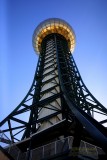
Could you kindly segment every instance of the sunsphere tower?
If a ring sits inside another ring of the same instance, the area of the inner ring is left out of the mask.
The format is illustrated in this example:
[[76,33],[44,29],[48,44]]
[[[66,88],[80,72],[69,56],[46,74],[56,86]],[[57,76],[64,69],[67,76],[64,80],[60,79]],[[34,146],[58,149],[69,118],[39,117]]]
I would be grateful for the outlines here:
[[[4,119],[0,124],[2,128],[1,133],[2,134],[1,141],[9,144],[9,146],[2,148],[0,154],[12,159],[12,157],[16,160],[26,160],[53,159],[57,160],[76,159],[106,159],[107,149],[107,131],[106,127],[107,119],[107,109],[99,102],[95,98],[89,91],[85,85],[82,80],[79,72],[72,55],[75,45],[75,36],[74,32],[72,28],[68,23],[63,20],[56,18],[51,18],[53,19],[48,19],[39,24],[35,30],[33,36],[33,46],[35,51],[39,54],[39,58],[36,71],[32,85],[28,93],[20,104],[15,108],[13,112]],[[97,119],[100,117],[100,120]]]

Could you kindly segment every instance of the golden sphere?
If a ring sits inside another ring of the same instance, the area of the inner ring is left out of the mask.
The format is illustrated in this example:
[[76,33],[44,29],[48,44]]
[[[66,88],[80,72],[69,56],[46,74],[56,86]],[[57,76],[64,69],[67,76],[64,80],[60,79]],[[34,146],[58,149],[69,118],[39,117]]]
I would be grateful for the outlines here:
[[71,26],[65,21],[61,19],[57,18],[52,18],[45,20],[38,25],[34,32],[33,37],[33,45],[34,49],[38,54],[40,53],[42,40],[48,35],[52,33],[56,33],[60,34],[65,37],[68,43],[70,51],[72,52],[70,53],[73,53],[75,45],[75,34]]

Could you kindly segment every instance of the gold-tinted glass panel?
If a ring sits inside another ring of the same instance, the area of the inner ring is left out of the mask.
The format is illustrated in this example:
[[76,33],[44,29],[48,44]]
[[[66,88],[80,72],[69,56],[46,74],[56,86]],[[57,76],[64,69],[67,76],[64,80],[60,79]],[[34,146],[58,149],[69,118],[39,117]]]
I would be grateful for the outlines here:
[[63,20],[56,18],[52,18],[54,19],[48,19],[44,21],[41,23],[40,24],[35,30],[34,34],[33,35],[33,44],[35,51],[40,52],[41,44],[42,41],[44,37],[48,35],[49,34],[54,33],[58,33],[64,36],[68,42],[71,52],[73,52],[75,45],[75,35],[73,30],[69,24]]

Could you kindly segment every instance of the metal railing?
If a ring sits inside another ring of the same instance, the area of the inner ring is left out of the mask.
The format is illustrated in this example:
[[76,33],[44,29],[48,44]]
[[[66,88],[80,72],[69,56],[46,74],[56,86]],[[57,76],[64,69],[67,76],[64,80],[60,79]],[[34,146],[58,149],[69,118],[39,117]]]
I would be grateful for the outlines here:
[[[56,155],[66,153],[64,152],[71,151],[72,149],[73,137],[71,136],[64,138],[53,142],[39,147],[34,149],[30,151],[30,156],[29,160],[35,160],[36,157],[36,160],[39,160],[45,158],[51,157]],[[79,151],[79,156],[92,158],[96,160],[97,160],[100,155],[105,155],[105,154],[102,149],[96,146],[81,140]],[[27,160],[27,158],[28,152],[21,152],[18,148],[17,146],[9,145],[11,146],[7,148],[7,152],[16,160]]]

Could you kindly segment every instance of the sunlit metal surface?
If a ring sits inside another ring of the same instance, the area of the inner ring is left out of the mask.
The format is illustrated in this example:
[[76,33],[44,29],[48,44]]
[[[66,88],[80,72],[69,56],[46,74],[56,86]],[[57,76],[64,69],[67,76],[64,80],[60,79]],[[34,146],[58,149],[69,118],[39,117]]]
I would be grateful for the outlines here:
[[41,43],[44,38],[49,34],[53,33],[57,33],[63,35],[66,39],[68,42],[69,48],[72,53],[74,51],[75,43],[75,36],[74,32],[72,28],[66,21],[56,18],[50,18],[52,19],[48,19],[40,23],[35,30],[33,36],[33,44],[34,50],[38,53],[40,53],[41,47]]

